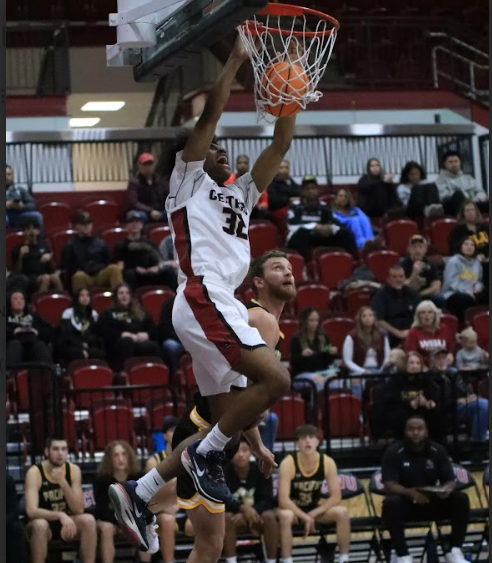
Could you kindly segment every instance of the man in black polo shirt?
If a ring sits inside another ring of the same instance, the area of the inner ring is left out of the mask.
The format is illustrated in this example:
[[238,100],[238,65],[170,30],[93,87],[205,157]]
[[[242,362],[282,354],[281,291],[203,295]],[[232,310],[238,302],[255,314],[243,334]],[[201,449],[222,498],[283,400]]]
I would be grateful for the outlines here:
[[416,234],[410,238],[408,249],[408,256],[402,259],[401,264],[405,273],[405,284],[419,293],[422,299],[430,299],[440,308],[445,307],[445,298],[440,294],[441,288],[441,283],[436,266],[430,261],[426,257],[428,246],[427,240],[422,235]]
[[421,415],[415,414],[408,418],[405,429],[405,439],[393,444],[386,450],[382,460],[382,478],[387,496],[383,503],[382,518],[390,533],[396,551],[398,563],[412,563],[412,558],[409,554],[405,538],[405,521],[425,521],[443,519],[451,521],[450,551],[445,556],[447,563],[465,563],[465,558],[461,550],[466,534],[470,510],[469,499],[465,492],[457,491],[451,463],[443,446],[429,439],[425,420]]

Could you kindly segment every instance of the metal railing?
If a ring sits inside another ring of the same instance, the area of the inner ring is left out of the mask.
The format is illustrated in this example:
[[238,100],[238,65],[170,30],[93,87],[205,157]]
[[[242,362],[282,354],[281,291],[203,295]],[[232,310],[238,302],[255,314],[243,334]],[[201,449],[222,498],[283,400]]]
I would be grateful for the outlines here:
[[490,180],[489,173],[489,159],[490,155],[489,148],[489,135],[487,134],[479,137],[480,157],[481,168],[482,174],[482,180],[485,188],[488,193],[489,190],[489,184]]

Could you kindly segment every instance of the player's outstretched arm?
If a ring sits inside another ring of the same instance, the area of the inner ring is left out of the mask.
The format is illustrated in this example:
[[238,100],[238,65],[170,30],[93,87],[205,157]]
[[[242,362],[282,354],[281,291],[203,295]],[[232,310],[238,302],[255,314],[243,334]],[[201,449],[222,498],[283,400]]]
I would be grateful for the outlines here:
[[276,121],[273,141],[260,155],[253,166],[251,174],[258,190],[262,192],[266,190],[276,175],[279,166],[289,149],[294,133],[296,117],[296,116],[281,117]]
[[214,138],[217,124],[222,114],[224,108],[229,98],[232,85],[237,72],[248,56],[240,38],[238,37],[234,48],[217,81],[209,93],[207,101],[203,112],[188,139],[182,157],[183,162],[192,162],[204,160]]

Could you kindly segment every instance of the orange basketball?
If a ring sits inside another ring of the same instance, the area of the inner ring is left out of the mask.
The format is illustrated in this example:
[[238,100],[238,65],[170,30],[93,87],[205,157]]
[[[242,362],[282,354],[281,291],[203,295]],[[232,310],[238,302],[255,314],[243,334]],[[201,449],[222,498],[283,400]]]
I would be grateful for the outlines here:
[[309,80],[307,75],[304,71],[301,66],[284,62],[280,62],[272,64],[268,67],[262,82],[262,97],[278,105],[265,104],[264,110],[268,113],[277,117],[297,114],[302,108],[300,104],[296,101],[289,103],[278,103],[284,94],[289,95],[300,100],[304,96],[308,89],[309,85]]

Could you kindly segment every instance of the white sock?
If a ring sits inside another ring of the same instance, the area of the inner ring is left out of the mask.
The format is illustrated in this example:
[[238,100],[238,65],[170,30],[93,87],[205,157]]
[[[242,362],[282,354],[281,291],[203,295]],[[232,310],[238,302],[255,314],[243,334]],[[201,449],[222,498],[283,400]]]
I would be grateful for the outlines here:
[[348,563],[349,559],[349,554],[347,553],[345,554],[340,554],[339,557],[339,563]]
[[197,449],[197,453],[204,456],[210,451],[223,451],[227,444],[231,438],[224,435],[220,430],[217,423],[206,437],[202,440]]
[[155,467],[152,470],[137,481],[137,486],[135,492],[144,502],[148,503],[155,494],[164,486],[165,482],[162,478]]
[[287,557],[289,558],[284,558],[282,559],[282,563],[293,563],[293,558],[291,557]]
[[237,563],[237,557],[235,556],[231,557],[226,557],[225,559],[225,563]]
[[276,558],[274,559],[266,559],[266,563],[277,563],[277,559]]

